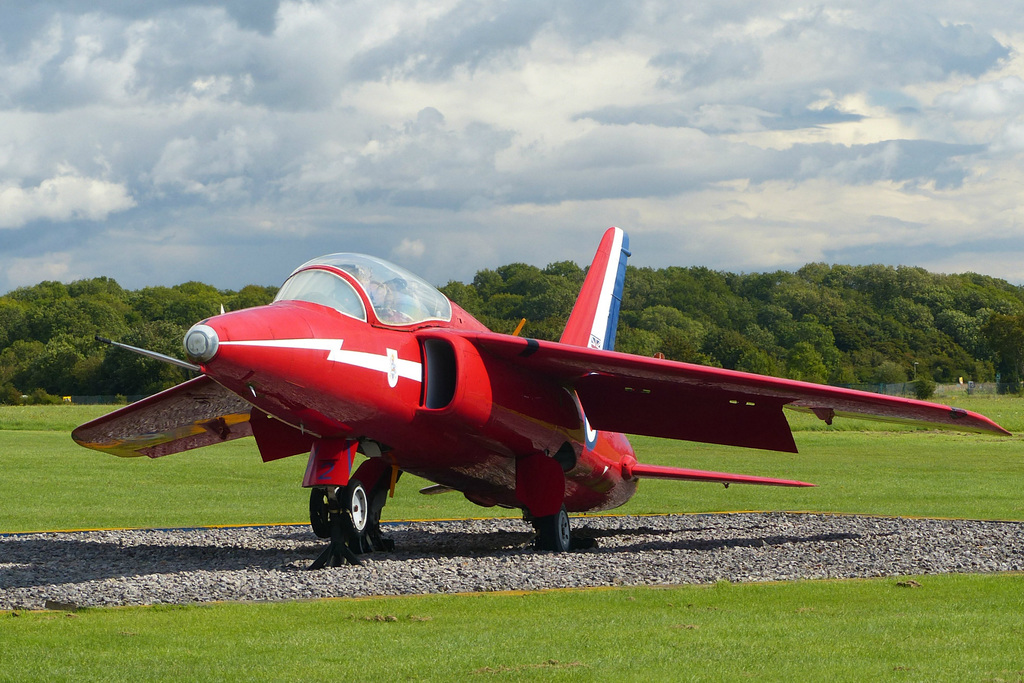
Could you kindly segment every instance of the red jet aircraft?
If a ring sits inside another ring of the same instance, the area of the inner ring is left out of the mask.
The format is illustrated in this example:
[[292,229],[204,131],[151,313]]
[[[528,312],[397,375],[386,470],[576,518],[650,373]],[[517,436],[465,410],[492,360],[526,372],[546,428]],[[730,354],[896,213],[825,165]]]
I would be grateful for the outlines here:
[[[391,547],[380,535],[380,512],[400,473],[405,470],[435,483],[421,492],[459,491],[476,504],[520,509],[536,529],[538,549],[564,551],[583,543],[571,537],[568,513],[611,509],[631,499],[641,478],[810,487],[804,482],[640,464],[622,432],[796,453],[796,448],[783,408],[808,411],[828,423],[841,414],[975,432],[1009,433],[982,415],[937,404],[622,353],[613,351],[629,243],[623,230],[610,228],[604,235],[561,339],[557,343],[494,333],[419,277],[383,260],[359,254],[339,253],[315,259],[294,270],[270,305],[216,315],[193,326],[183,340],[190,363],[127,347],[200,372],[200,376],[76,428],[73,437],[79,444],[121,456],[161,456],[252,435],[264,462],[303,453],[310,457],[302,486],[311,488],[310,519],[315,533],[332,541],[311,568],[358,561],[356,554]],[[351,476],[357,452],[367,457]]]

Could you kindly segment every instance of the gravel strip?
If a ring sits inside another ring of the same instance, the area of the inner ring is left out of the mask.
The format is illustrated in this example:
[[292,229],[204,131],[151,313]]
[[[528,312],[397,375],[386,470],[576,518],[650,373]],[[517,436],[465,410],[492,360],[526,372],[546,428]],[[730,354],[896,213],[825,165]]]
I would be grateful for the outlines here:
[[69,609],[88,606],[203,603],[214,601],[281,601],[298,599],[629,585],[658,585],[728,581],[739,582],[1024,570],[1024,523],[983,521],[888,518],[790,513],[727,514],[574,518],[574,533],[597,539],[597,548],[560,554],[532,551],[533,528],[518,519],[386,524],[385,535],[396,541],[396,552],[365,555],[363,565],[303,571],[326,545],[305,526],[101,531],[0,536],[0,609]]

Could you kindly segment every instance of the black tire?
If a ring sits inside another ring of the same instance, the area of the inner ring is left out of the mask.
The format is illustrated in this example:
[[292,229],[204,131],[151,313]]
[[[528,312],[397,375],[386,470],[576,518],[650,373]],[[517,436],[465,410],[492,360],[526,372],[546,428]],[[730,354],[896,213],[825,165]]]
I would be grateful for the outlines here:
[[327,495],[326,489],[322,488],[312,488],[310,492],[309,510],[310,514],[310,525],[313,532],[318,538],[330,538],[331,535],[328,508]]
[[344,532],[346,544],[353,553],[359,554],[370,553],[373,549],[367,532],[371,527],[370,521],[371,513],[368,494],[360,481],[353,478],[340,494],[344,496],[343,501],[344,512],[343,513]]
[[536,518],[532,521],[538,533],[535,546],[539,550],[545,550],[559,552],[564,552],[570,550],[572,546],[571,527],[567,513],[564,506],[557,514]]

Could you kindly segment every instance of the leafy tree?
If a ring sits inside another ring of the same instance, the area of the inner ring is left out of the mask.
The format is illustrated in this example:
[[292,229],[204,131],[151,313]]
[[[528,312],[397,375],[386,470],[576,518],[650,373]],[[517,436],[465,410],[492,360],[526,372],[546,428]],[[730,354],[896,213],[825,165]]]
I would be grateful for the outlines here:
[[469,285],[456,281],[450,281],[446,285],[440,288],[440,291],[451,300],[476,317],[483,315],[483,304],[482,299],[478,291],[473,285]]
[[647,330],[632,328],[619,329],[616,339],[616,350],[641,356],[652,357],[659,353],[663,347],[663,342],[660,336],[653,332]]
[[929,377],[925,376],[919,376],[915,383],[915,397],[921,400],[927,400],[933,397],[936,389],[936,382]]
[[3,298],[0,302],[0,349],[4,348],[17,339],[25,338],[27,333],[25,307],[14,300]]
[[52,394],[65,395],[76,393],[81,389],[75,382],[71,370],[85,358],[77,347],[74,338],[66,334],[60,334],[49,340],[38,355],[32,358],[25,369],[25,379],[26,385]]
[[22,396],[22,392],[18,390],[13,386],[9,384],[0,384],[0,405],[21,405],[23,401]]
[[186,329],[197,322],[217,314],[225,302],[225,294],[210,286],[197,282],[188,282],[172,288],[173,295],[165,310],[163,319],[169,322],[174,323]]
[[35,340],[17,339],[0,352],[0,383],[9,384],[23,388],[34,388],[29,379],[29,366],[35,359],[42,354],[45,348],[45,344]]
[[823,383],[827,380],[828,370],[820,353],[809,341],[800,341],[795,343],[787,356],[786,363],[787,375],[791,378],[804,381]]
[[235,294],[225,297],[224,305],[227,310],[235,311],[265,305],[271,303],[276,295],[278,288],[253,285],[247,285],[240,290]]
[[[978,274],[938,275],[911,267],[827,265],[813,262],[794,272],[735,274],[696,267],[627,268],[617,345],[619,350],[762,373],[841,383],[904,381],[916,361],[922,381],[991,380],[998,370],[1007,381],[1023,381],[1024,288]],[[0,389],[13,400],[36,389],[57,393],[148,393],[181,381],[181,370],[92,342],[95,333],[181,357],[181,335],[191,325],[224,309],[238,310],[271,302],[277,288],[250,285],[235,293],[196,282],[126,291],[110,278],[93,278],[65,284],[49,281],[0,295]],[[448,282],[441,290],[491,329],[510,333],[524,316],[527,320],[526,335],[549,340],[560,336],[584,278],[585,269],[564,260],[540,269],[520,262],[478,272],[471,283]]]
[[766,375],[776,375],[778,372],[778,365],[773,357],[761,349],[754,348],[744,350],[737,362],[736,369],[742,371]]
[[1006,315],[998,313],[994,313],[983,326],[981,332],[988,346],[995,353],[996,366],[1001,373],[1004,382],[1019,383],[1024,376],[1024,315]]
[[[144,357],[132,352],[116,348],[109,348],[100,367],[103,384],[101,394],[150,394],[183,381],[187,371],[160,361]],[[121,342],[181,358],[183,354],[182,340],[188,328],[165,320],[144,323],[124,336]]]
[[543,271],[545,275],[551,276],[562,280],[569,286],[578,291],[582,285],[585,277],[585,271],[572,261],[560,261],[548,265]]
[[884,360],[872,369],[872,373],[869,380],[874,383],[881,383],[885,384],[894,383],[901,383],[907,381],[907,374],[903,367],[897,363],[891,360]]

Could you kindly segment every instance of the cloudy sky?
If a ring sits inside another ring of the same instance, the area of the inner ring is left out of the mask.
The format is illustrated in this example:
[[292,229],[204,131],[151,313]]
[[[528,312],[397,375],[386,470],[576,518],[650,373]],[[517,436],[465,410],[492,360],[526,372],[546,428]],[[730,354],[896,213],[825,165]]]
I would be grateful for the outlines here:
[[943,272],[975,271],[1024,282],[1024,14],[1007,2],[786,2],[729,0],[713,3],[542,1],[129,0],[0,0],[0,292],[45,280],[108,276],[131,288],[199,280],[229,289],[249,283],[278,284],[297,264],[324,252],[357,251],[385,256],[439,283],[470,279],[477,270],[520,260],[540,266],[566,259],[588,264],[602,230],[616,224],[630,232],[634,266],[701,265],[738,272],[797,268],[808,262],[909,264]]

